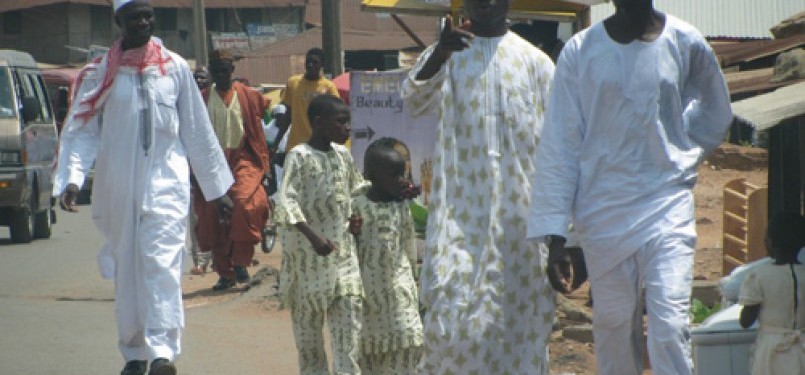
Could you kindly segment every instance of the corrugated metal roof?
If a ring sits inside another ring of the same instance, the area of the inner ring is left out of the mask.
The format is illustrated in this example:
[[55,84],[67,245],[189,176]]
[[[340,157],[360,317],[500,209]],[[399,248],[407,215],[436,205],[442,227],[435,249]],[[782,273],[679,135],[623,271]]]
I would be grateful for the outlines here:
[[[753,37],[771,37],[770,28],[788,17],[805,10],[805,0],[654,0],[655,8],[680,18],[695,26],[706,36]],[[591,6],[591,18],[593,23],[601,21],[614,13],[614,7],[611,3]]]
[[790,37],[783,39],[753,41],[733,43],[727,43],[713,44],[713,48],[719,60],[722,67],[724,67],[738,63],[746,62],[773,55],[798,47],[805,45],[805,34]]
[[[253,8],[276,7],[295,6],[300,7],[305,5],[306,0],[205,0],[205,8]],[[111,7],[111,0],[2,0],[0,3],[0,13],[11,10],[26,9],[39,6],[49,5],[63,3],[71,3],[95,5],[103,5]],[[155,7],[178,8],[192,8],[193,0],[150,0]]]
[[800,79],[792,81],[772,82],[771,79],[774,74],[774,68],[764,68],[760,69],[746,71],[725,73],[724,75],[729,91],[730,95],[734,95],[750,93],[766,92],[776,88],[793,84],[805,81],[805,79]]

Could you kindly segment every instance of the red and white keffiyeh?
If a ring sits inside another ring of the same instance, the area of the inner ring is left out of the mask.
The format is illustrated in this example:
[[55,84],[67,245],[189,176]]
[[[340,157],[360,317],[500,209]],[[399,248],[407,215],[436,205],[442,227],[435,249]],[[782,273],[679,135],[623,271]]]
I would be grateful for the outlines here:
[[[153,38],[142,47],[122,51],[122,38],[115,41],[105,55],[97,58],[80,72],[76,80],[75,87],[80,87],[85,77],[89,72],[99,70],[104,71],[104,76],[99,85],[90,91],[82,98],[72,98],[80,101],[77,108],[78,112],[73,117],[85,121],[95,115],[106,99],[120,67],[124,66],[137,68],[137,72],[141,73],[148,67],[155,66],[159,68],[160,74],[165,75],[167,71],[165,67],[166,63],[170,62],[171,58],[158,39]],[[76,96],[78,90],[74,90]]]

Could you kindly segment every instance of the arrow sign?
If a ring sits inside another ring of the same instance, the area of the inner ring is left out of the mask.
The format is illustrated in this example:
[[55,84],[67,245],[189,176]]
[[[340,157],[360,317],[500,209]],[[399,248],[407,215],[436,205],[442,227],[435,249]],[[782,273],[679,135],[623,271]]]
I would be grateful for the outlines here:
[[359,139],[366,138],[367,140],[368,141],[372,141],[371,140],[375,134],[375,131],[370,127],[368,126],[364,129],[353,129],[353,136],[355,139]]

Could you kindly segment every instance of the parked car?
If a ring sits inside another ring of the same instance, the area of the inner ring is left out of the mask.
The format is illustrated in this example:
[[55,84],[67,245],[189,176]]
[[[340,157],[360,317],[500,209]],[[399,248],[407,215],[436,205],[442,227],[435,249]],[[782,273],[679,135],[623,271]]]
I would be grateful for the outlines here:
[[57,150],[57,128],[47,90],[36,62],[28,53],[12,50],[0,50],[0,225],[10,226],[11,240],[16,243],[28,243],[34,238],[49,238],[55,218],[54,205],[56,200],[51,197],[53,182],[53,174]]

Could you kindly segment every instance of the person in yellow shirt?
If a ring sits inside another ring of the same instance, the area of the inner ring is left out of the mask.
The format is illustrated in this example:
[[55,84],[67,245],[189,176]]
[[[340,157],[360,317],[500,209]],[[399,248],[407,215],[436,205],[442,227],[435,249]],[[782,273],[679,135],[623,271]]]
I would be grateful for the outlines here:
[[338,97],[339,93],[334,83],[322,75],[322,67],[324,60],[324,52],[319,48],[313,48],[307,51],[305,59],[305,73],[293,76],[289,78],[282,96],[282,100],[291,115],[291,126],[286,148],[289,152],[294,146],[307,142],[312,133],[311,126],[307,115],[308,105],[314,97],[323,94],[329,94]]

